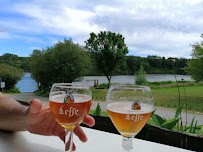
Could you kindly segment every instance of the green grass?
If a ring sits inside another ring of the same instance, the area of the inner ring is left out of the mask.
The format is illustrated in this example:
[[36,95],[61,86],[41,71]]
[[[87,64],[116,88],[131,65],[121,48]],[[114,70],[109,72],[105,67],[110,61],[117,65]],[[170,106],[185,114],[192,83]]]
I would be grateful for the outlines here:
[[[169,88],[176,87],[177,89],[177,83],[172,81],[164,81],[160,82],[147,82],[142,85],[149,86],[152,88]],[[178,81],[178,85],[181,87],[182,86],[188,87],[189,86],[203,86],[203,81],[199,82],[195,83],[197,82],[191,81]]]
[[[152,92],[154,97],[155,106],[167,107],[172,108],[177,108],[179,105],[179,100],[178,89],[176,88],[152,88]],[[185,87],[186,97],[186,98],[188,105],[188,110],[193,111],[203,112],[203,86],[192,86],[190,87]],[[186,104],[185,103],[184,87],[180,87],[181,106],[182,105]]]
[[[108,113],[106,112],[101,111],[100,115],[103,116],[109,117]],[[89,114],[93,114],[94,112],[94,110],[91,110],[90,109]]]
[[199,135],[203,135],[203,128],[199,131]]
[[13,88],[9,90],[3,90],[2,93],[12,94],[19,93],[20,93],[19,89],[17,88]]
[[92,93],[92,97],[94,101],[105,101],[106,100],[106,96],[108,89],[101,89],[91,88]]
[[[179,98],[177,85],[175,82],[169,81],[165,81],[167,82],[149,82],[146,84],[144,84],[150,87],[151,87],[152,93],[153,93],[155,106],[173,108],[177,109],[179,105]],[[179,81],[178,83],[179,85],[181,101],[181,105],[183,105],[186,103],[185,100],[184,88],[183,85],[185,86],[186,98],[188,106],[187,107],[189,111],[202,112],[203,112],[203,83],[201,82],[197,83],[193,82]],[[92,88],[92,92],[93,100],[96,101],[103,101],[104,103],[106,96],[106,92],[107,94],[108,89],[98,89]]]
[[42,93],[38,90],[36,90],[35,93],[36,95],[44,97],[49,97],[49,92],[43,93]]
[[[169,81],[166,81],[162,82],[148,82],[144,84],[150,87],[152,91],[154,98],[155,106],[173,108],[177,109],[179,105],[179,98],[177,85],[175,82]],[[183,81],[178,81],[178,84],[180,87],[181,105],[185,104],[185,100],[184,89],[183,84],[185,87],[186,94],[186,98],[188,105],[188,110],[191,111],[199,112],[203,112],[203,82],[197,82],[199,83]],[[93,101],[98,101],[105,102],[106,100],[106,95],[108,90],[107,85],[108,84],[103,84],[98,86],[98,88],[94,88],[94,87],[91,88]],[[47,97],[48,97],[49,93],[43,94],[42,95],[39,91],[35,91],[36,95]]]

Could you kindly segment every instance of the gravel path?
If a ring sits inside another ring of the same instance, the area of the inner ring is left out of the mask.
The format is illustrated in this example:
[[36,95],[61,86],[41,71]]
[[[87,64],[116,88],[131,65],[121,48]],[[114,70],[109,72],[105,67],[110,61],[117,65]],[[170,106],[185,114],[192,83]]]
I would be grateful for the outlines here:
[[[8,94],[6,95],[17,100],[19,100],[29,102],[33,99],[36,98],[41,100],[41,102],[45,103],[49,101],[48,98],[49,97],[43,97],[37,96],[33,93],[22,93],[18,94]],[[174,118],[176,109],[166,108],[160,107],[156,107],[156,111],[155,113],[161,116],[166,118],[166,119],[170,118]],[[95,109],[98,103],[99,103],[102,111],[106,111],[106,102],[103,102],[93,101],[93,106],[90,108],[93,110]],[[203,125],[203,113],[197,112],[196,119],[194,120],[197,120],[197,125]],[[188,112],[187,115],[187,123],[189,126],[191,122],[193,117],[196,113],[192,112]],[[186,122],[186,112],[183,111],[182,114],[183,122],[184,126]]]

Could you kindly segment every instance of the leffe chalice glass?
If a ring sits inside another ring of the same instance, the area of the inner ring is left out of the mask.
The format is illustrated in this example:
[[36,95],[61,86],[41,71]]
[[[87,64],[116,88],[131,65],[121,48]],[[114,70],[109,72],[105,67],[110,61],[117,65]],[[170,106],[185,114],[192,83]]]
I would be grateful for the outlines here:
[[68,83],[57,83],[52,86],[49,97],[50,108],[53,115],[56,120],[61,126],[65,128],[66,132],[65,141],[65,151],[67,151],[72,152],[73,142],[73,130],[82,122],[84,118],[88,113],[91,105],[92,99],[91,91],[89,86],[84,84]]
[[123,149],[124,152],[128,152],[133,150],[133,145],[132,141],[135,136],[137,135],[147,122],[151,116],[154,109],[154,105],[153,98],[150,88],[145,86],[131,85],[125,85],[117,84],[115,85],[111,85],[111,86],[108,91],[106,99],[107,99],[107,110],[110,117],[114,125],[118,131],[123,137],[122,143]]

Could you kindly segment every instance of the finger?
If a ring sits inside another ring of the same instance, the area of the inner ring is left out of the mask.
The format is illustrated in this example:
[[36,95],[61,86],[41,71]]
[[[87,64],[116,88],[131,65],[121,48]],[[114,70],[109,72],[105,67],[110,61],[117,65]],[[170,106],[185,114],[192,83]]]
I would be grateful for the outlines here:
[[74,130],[75,131],[73,131],[76,136],[78,136],[78,137],[82,142],[86,142],[87,140],[87,138],[81,127],[77,126]]
[[95,121],[93,117],[89,115],[86,115],[84,119],[83,118],[83,123],[91,127],[95,125]]
[[41,104],[40,100],[36,99],[34,99],[30,102],[30,106],[28,112],[30,113],[28,114],[34,115],[39,113],[42,107],[42,102]]

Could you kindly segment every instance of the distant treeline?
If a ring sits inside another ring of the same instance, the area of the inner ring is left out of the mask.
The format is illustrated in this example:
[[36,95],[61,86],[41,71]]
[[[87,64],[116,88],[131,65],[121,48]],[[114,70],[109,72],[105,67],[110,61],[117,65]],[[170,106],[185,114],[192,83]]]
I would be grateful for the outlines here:
[[0,57],[0,64],[3,63],[7,64],[11,66],[13,66],[19,69],[23,69],[25,71],[29,71],[29,61],[30,57],[18,57],[17,55],[8,53],[6,53],[1,56]]
[[[168,57],[170,58],[161,57],[153,55],[150,55],[146,57],[132,56],[126,56],[126,60],[119,65],[116,69],[113,74],[116,75],[132,75],[137,73],[142,65],[147,73],[166,74],[170,74],[174,73],[174,69],[177,74],[186,74],[182,68],[183,68],[188,64],[186,64],[189,59],[183,58],[176,58]],[[18,57],[17,55],[13,54],[6,53],[1,56],[0,57],[0,63],[4,63],[24,70],[25,71],[30,71],[29,63],[30,57]],[[102,75],[101,73],[97,71],[95,67],[93,61],[89,67],[88,71],[88,75]],[[175,63],[172,63],[172,60],[175,60]],[[87,53],[90,55],[88,52]]]
[[[190,59],[182,58],[176,58],[168,57],[170,58],[161,57],[154,55],[150,55],[146,57],[134,56],[126,56],[126,60],[120,64],[114,72],[113,74],[116,75],[132,75],[137,74],[142,64],[142,67],[143,65],[145,71],[149,74],[175,74],[173,73],[180,74],[186,74],[186,73],[183,69],[186,65],[187,67],[187,61]],[[102,75],[96,70],[90,70],[89,73],[90,71],[89,75]],[[94,68],[94,65],[91,66]]]
[[167,58],[153,55],[149,55],[149,56],[143,58],[138,56],[127,56],[126,62],[128,67],[128,73],[131,74],[137,73],[140,68],[141,64],[143,66],[145,71],[148,73],[161,73],[165,74],[166,73],[170,74],[176,72],[174,73],[181,74],[186,74],[183,69],[187,64],[188,59],[184,58],[174,58],[170,57],[166,59]]

